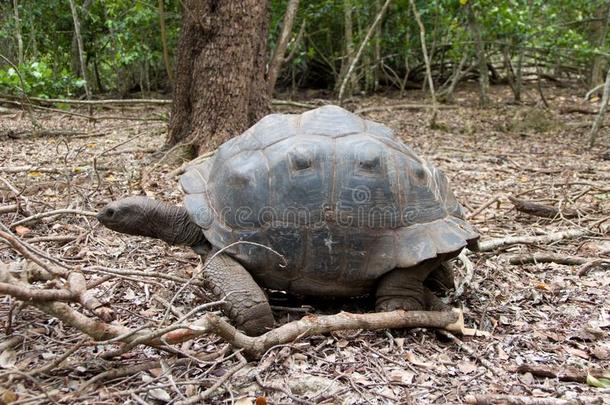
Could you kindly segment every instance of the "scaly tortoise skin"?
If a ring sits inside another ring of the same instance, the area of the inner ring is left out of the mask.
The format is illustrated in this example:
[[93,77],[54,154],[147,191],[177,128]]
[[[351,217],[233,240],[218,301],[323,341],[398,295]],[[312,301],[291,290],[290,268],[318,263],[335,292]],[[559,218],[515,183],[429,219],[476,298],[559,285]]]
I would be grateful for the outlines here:
[[[384,125],[363,119],[339,107],[325,106],[300,114],[273,114],[264,118],[244,133],[224,143],[213,157],[193,167],[181,176],[180,183],[185,194],[184,205],[188,218],[180,211],[175,215],[181,218],[170,238],[153,230],[148,234],[115,226],[116,231],[159,237],[172,243],[183,243],[196,247],[208,242],[215,250],[224,249],[220,255],[226,263],[214,266],[221,275],[203,271],[218,297],[230,293],[226,309],[232,319],[248,333],[259,334],[272,325],[271,311],[261,289],[252,285],[310,296],[355,296],[376,292],[378,310],[421,309],[427,305],[422,282],[444,262],[458,255],[465,246],[475,244],[479,235],[464,218],[462,206],[455,199],[444,173],[419,157]],[[181,235],[197,233],[193,224],[203,232],[203,237],[190,237],[180,242]],[[239,294],[242,283],[248,284],[245,294]],[[232,244],[239,241],[254,242],[269,248],[247,243]]]

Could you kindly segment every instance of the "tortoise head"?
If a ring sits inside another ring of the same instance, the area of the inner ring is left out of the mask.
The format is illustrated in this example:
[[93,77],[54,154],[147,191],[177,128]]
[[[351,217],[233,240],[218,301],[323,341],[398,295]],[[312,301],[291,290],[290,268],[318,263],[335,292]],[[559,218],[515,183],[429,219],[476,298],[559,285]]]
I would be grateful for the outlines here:
[[199,252],[207,249],[209,244],[206,240],[201,228],[191,220],[185,208],[180,206],[170,205],[144,196],[132,196],[109,203],[97,214],[97,218],[103,225],[112,230],[131,235],[151,237],[160,239],[172,245],[184,245],[191,246]]
[[154,231],[155,223],[153,219],[158,203],[154,200],[147,197],[133,196],[114,201],[108,204],[97,213],[97,218],[103,225],[112,230],[122,233],[141,236],[157,236]]

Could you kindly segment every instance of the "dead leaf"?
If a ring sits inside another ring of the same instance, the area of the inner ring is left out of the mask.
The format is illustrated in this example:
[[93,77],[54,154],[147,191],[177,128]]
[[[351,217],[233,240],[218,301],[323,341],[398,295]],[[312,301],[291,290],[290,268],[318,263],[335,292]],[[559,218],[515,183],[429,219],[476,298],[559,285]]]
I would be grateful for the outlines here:
[[258,396],[255,401],[255,405],[267,405],[268,403],[266,399],[266,397],[262,396]]
[[23,236],[31,232],[31,229],[28,228],[24,226],[19,225],[15,227],[15,231],[19,236]]
[[241,398],[235,401],[235,405],[254,405],[256,400],[259,398],[249,397],[243,397],[245,398]]
[[417,356],[413,353],[408,351],[405,355],[405,359],[411,363],[412,364],[423,367],[427,368],[431,368],[433,367],[432,363],[423,361]]
[[14,392],[10,390],[3,390],[0,395],[0,403],[5,404],[9,404],[9,403],[17,401],[18,397],[18,395]]
[[390,381],[398,383],[407,384],[411,384],[413,381],[415,374],[412,372],[407,370],[401,369],[393,369],[388,374]]
[[155,377],[159,377],[163,371],[161,368],[151,368],[153,369],[149,369],[148,371],[151,375]]
[[458,364],[458,368],[462,373],[467,374],[474,372],[476,369],[477,371],[477,367],[474,363],[470,362],[463,362]]
[[566,348],[565,346],[565,351],[572,355],[583,358],[584,359],[589,359],[590,355],[589,357],[588,353],[582,350],[574,348],[567,346]]
[[166,390],[160,388],[156,388],[149,391],[150,396],[155,399],[166,402],[170,402],[171,398],[169,394]]
[[600,360],[610,360],[610,347],[609,345],[599,344],[601,345],[597,345],[591,349],[591,352],[594,357]]
[[336,346],[339,348],[344,348],[349,345],[349,341],[345,340],[347,339],[342,339],[338,341],[337,340]]
[[5,349],[0,355],[0,367],[5,369],[12,368],[16,365],[17,355],[15,351],[11,349]]

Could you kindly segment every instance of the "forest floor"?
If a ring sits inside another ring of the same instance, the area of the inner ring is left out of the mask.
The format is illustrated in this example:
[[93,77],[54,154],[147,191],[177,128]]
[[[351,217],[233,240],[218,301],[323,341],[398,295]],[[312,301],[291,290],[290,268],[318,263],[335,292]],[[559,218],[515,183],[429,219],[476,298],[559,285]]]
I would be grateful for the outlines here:
[[[485,109],[478,108],[476,88],[458,90],[454,104],[440,110],[436,129],[430,130],[428,109],[393,109],[364,112],[364,117],[387,124],[423,157],[439,166],[449,177],[454,191],[485,240],[514,236],[550,235],[565,230],[592,230],[589,236],[542,244],[517,245],[469,255],[475,270],[471,280],[463,267],[458,267],[458,281],[468,278],[460,298],[450,293],[452,304],[463,309],[467,326],[491,332],[491,336],[460,337],[458,342],[432,330],[347,331],[311,337],[270,349],[260,361],[241,365],[239,357],[221,338],[206,335],[177,347],[192,356],[208,353],[207,360],[177,360],[181,357],[142,345],[107,361],[102,356],[118,347],[111,342],[95,343],[80,332],[37,309],[0,295],[0,403],[16,399],[18,403],[157,403],[181,401],[220,383],[203,402],[251,404],[280,403],[461,403],[479,399],[468,396],[515,396],[510,403],[555,404],[598,399],[610,404],[610,388],[598,388],[586,383],[587,374],[610,378],[610,269],[595,265],[579,276],[581,266],[552,263],[510,264],[511,256],[541,253],[584,257],[586,261],[610,256],[610,239],[604,227],[610,221],[610,130],[604,126],[593,149],[587,149],[588,132],[595,115],[565,111],[566,106],[596,111],[599,102],[582,102],[582,92],[574,88],[544,88],[551,110],[540,109],[536,88],[527,88],[523,105],[513,105],[508,87],[492,87],[493,106]],[[167,107],[97,109],[97,116],[152,118],[157,121],[102,119],[94,123],[82,117],[39,111],[34,112],[46,134],[33,138],[28,114],[15,109],[1,112],[0,123],[0,222],[29,244],[66,267],[83,269],[89,282],[113,274],[93,290],[101,301],[107,302],[117,315],[116,323],[134,328],[160,323],[181,282],[145,276],[137,272],[163,273],[188,278],[200,261],[189,249],[169,246],[160,241],[117,234],[103,228],[91,214],[110,201],[128,195],[142,195],[142,169],[147,173],[146,191],[166,201],[180,202],[181,195],[172,172],[179,164],[160,153],[167,127]],[[376,96],[349,100],[347,107],[354,110],[375,106],[426,103],[420,92],[409,92],[407,98]],[[515,210],[509,196],[558,208],[560,214],[549,220]],[[191,286],[175,297],[170,318],[205,302]],[[17,267],[22,258],[6,244],[0,244],[0,261]],[[74,210],[15,224],[25,217],[58,209]],[[300,316],[298,312],[277,312],[281,322]],[[301,112],[297,107],[283,106],[278,110]]]

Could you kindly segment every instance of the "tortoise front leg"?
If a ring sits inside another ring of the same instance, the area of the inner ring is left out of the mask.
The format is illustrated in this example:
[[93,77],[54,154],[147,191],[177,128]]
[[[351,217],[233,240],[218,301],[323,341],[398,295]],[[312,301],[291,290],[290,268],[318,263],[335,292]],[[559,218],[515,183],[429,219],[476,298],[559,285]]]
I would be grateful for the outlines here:
[[245,268],[233,258],[222,253],[213,258],[211,254],[207,260],[203,273],[204,280],[218,300],[225,298],[226,302],[223,306],[223,312],[234,322],[236,327],[242,330],[249,335],[261,335],[274,326],[274,320],[269,303],[265,294]]
[[381,278],[377,287],[376,294],[376,310],[381,312],[390,311],[401,309],[409,311],[414,310],[423,310],[430,307],[430,295],[425,291],[424,282],[428,276],[439,264],[438,260],[428,260],[416,266],[407,268],[397,268],[391,271]]

